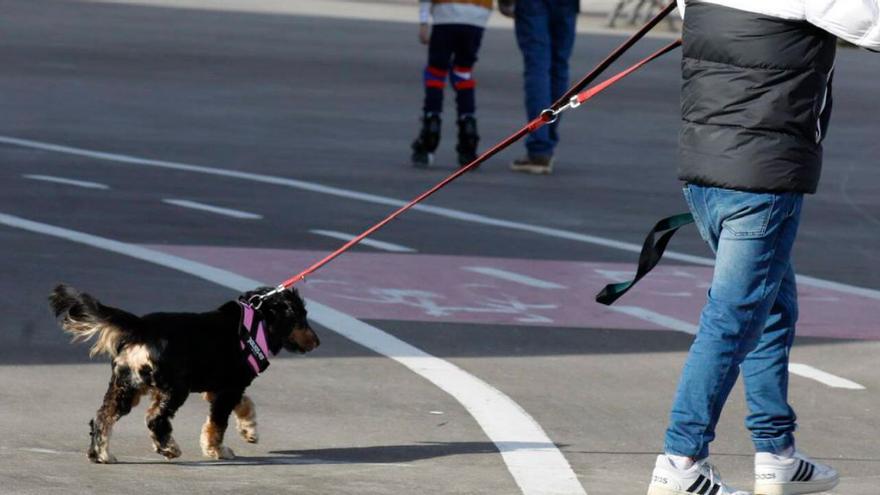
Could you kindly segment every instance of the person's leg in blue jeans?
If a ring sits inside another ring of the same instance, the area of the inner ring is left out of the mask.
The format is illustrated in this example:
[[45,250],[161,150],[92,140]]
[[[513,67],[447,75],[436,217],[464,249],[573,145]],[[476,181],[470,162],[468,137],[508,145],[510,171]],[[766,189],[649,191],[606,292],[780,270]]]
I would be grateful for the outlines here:
[[[550,76],[552,43],[550,31],[551,10],[549,5],[552,0],[521,0],[516,3],[515,14],[515,30],[517,42],[523,57],[524,73],[525,104],[528,121],[532,120],[551,104],[551,87]],[[529,156],[549,156],[553,154],[554,144],[551,140],[548,125],[530,134],[525,141]]]
[[776,299],[757,347],[747,355],[741,367],[745,390],[746,400],[750,413],[746,420],[746,427],[750,430],[756,452],[778,453],[783,451],[794,444],[793,433],[796,427],[796,415],[788,403],[788,367],[790,350],[795,336],[795,327],[798,315],[796,282],[794,269],[791,263],[780,286]]
[[[708,446],[715,436],[715,427],[742,363],[752,411],[749,426],[758,438],[777,438],[791,432],[786,430],[793,426],[793,412],[790,424],[777,431],[767,418],[776,411],[790,410],[787,403],[787,374],[779,367],[786,359],[796,314],[796,299],[791,297],[793,285],[790,255],[798,227],[802,195],[797,193],[753,193],[689,185],[685,193],[701,234],[716,252],[716,264],[707,302],[702,312],[697,336],[691,347],[677,390],[666,435],[665,449],[667,453],[699,460],[708,456]],[[785,440],[773,446],[785,448]]]
[[[569,87],[569,62],[574,44],[577,13],[577,3],[569,0],[556,1],[551,10],[550,21],[551,55],[550,73],[551,103],[565,94]],[[558,127],[560,120],[549,125],[549,139],[554,150],[559,141]]]
[[[523,55],[525,100],[526,111],[529,121],[535,118],[546,109],[567,90],[569,73],[568,64],[574,42],[577,13],[577,2],[572,0],[519,0],[515,10],[515,23],[517,43]],[[558,140],[557,123],[549,126],[545,126],[528,136],[526,140],[526,148],[530,156],[552,156]]]

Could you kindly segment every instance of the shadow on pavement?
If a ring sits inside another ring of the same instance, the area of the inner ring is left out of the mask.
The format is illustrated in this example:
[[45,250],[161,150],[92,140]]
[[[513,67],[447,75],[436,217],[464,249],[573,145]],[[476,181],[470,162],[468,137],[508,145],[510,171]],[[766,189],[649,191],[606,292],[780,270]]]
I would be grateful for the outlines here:
[[[169,463],[165,460],[123,462],[119,464],[153,464],[172,465],[184,467],[209,467],[267,465],[387,464],[407,463],[421,460],[462,455],[498,454],[499,450],[493,442],[427,442],[418,444],[400,445],[389,445],[301,450],[290,450],[272,451],[270,456],[238,457],[232,460],[210,461],[186,461]],[[545,443],[509,442],[504,445],[511,450],[545,448],[549,445]]]

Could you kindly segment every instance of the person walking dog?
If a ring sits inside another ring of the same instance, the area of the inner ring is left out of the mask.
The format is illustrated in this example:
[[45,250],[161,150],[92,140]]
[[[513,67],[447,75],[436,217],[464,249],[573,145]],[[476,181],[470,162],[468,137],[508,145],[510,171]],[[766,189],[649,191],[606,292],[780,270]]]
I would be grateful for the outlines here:
[[679,179],[685,181],[684,194],[701,235],[716,253],[715,270],[695,339],[688,354],[673,403],[665,439],[665,454],[658,456],[648,490],[649,495],[724,495],[739,493],[726,485],[707,458],[717,422],[738,374],[742,373],[749,412],[746,422],[755,450],[755,495],[788,495],[828,491],[839,483],[835,469],[806,457],[795,443],[796,414],[788,402],[788,361],[798,313],[795,273],[790,256],[800,220],[804,195],[816,192],[822,161],[822,141],[827,132],[832,105],[832,83],[837,37],[873,50],[880,50],[880,2],[876,0],[691,0],[678,2],[684,16]]

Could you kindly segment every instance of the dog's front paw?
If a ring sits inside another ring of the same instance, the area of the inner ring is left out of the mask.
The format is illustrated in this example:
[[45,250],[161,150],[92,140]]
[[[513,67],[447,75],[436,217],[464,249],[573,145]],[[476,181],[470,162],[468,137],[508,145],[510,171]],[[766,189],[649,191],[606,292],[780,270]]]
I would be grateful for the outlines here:
[[234,452],[229,448],[223,445],[215,447],[209,447],[203,452],[206,457],[216,460],[230,460],[235,458]]
[[240,435],[246,442],[254,444],[258,443],[259,439],[259,435],[257,431],[255,426],[243,426],[239,425],[238,431]]
[[88,456],[93,463],[106,464],[113,464],[117,463],[116,457],[111,454],[107,452],[103,452],[98,454],[93,457],[92,455]]
[[182,453],[180,448],[173,438],[167,442],[165,446],[156,446],[155,450],[167,460],[174,459],[180,457]]

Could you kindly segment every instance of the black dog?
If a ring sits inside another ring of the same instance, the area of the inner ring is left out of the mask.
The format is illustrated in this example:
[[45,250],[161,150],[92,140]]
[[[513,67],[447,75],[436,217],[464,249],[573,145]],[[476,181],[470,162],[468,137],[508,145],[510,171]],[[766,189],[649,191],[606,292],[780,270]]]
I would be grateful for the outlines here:
[[[130,411],[144,394],[150,393],[152,397],[146,420],[155,451],[170,460],[181,455],[180,448],[172,437],[171,418],[192,392],[203,392],[210,405],[210,413],[201,433],[201,447],[205,456],[215,459],[233,459],[234,453],[222,444],[230,413],[235,412],[239,432],[246,441],[254,444],[258,440],[253,402],[243,393],[257,375],[243,354],[239,330],[243,311],[237,301],[230,301],[213,311],[202,313],[152,313],[139,317],[119,309],[106,306],[90,296],[60,284],[49,297],[50,304],[63,329],[79,341],[97,337],[90,355],[107,354],[112,358],[112,377],[102,405],[91,423],[91,443],[87,455],[92,462],[112,464],[116,460],[107,450],[113,424]],[[263,300],[258,312],[265,321],[265,342],[272,355],[283,349],[302,353],[314,350],[321,342],[308,324],[304,302],[293,288]],[[244,299],[268,292],[268,287],[244,294]]]

